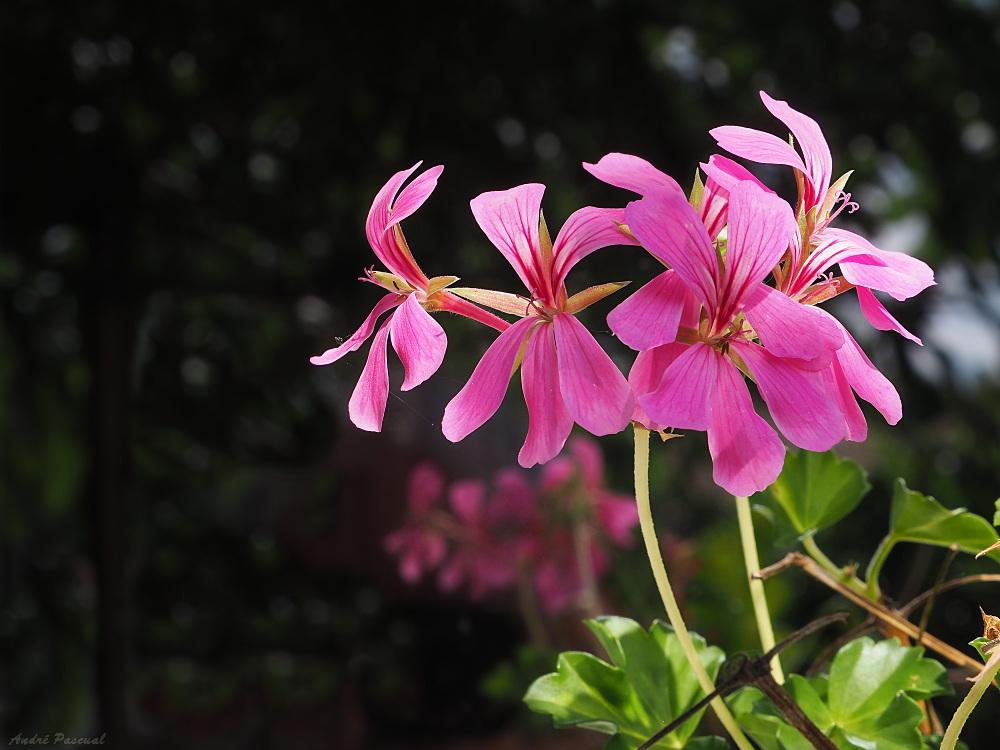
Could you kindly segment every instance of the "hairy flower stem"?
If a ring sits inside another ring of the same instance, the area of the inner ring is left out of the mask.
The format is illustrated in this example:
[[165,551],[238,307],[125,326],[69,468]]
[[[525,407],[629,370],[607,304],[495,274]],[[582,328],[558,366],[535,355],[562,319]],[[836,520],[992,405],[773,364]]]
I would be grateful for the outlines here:
[[[698,655],[677,603],[662,559],[651,512],[648,475],[649,465],[649,431],[638,425],[634,425],[635,460],[634,469],[635,493],[642,536],[655,581],[670,623],[673,628],[690,667],[705,694],[711,694],[715,688],[713,681],[707,672]],[[722,699],[716,696],[710,704],[717,717],[740,750],[753,750],[753,746],[737,724],[733,716]]]
[[940,750],[955,750],[959,735],[969,716],[976,706],[1000,669],[1000,649],[996,649],[992,654],[970,690],[953,715],[946,730],[940,746]]
[[[752,603],[762,650],[769,651],[776,645],[762,578],[757,577],[760,567],[751,511],[748,497],[736,496],[736,503],[741,542]],[[779,656],[775,654],[770,663],[772,675],[776,683],[783,684],[784,676]]]

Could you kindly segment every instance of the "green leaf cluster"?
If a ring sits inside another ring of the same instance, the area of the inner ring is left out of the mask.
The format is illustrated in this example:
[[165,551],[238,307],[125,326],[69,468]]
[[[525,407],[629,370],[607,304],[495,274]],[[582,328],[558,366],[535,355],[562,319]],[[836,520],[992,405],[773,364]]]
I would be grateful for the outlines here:
[[[532,711],[550,715],[557,727],[581,727],[612,735],[604,750],[633,750],[703,697],[704,693],[687,664],[679,640],[668,625],[658,621],[647,631],[635,621],[620,617],[600,617],[586,622],[606,652],[609,662],[583,652],[566,652],[559,655],[556,672],[542,676],[532,684],[523,699]],[[691,738],[704,712],[699,712],[656,744],[657,748],[697,748],[701,750],[723,750],[727,743],[716,737]],[[692,634],[699,658],[714,680],[725,655],[720,649],[707,645],[702,637]]]
[[[784,687],[814,723],[842,750],[920,750],[926,746],[918,727],[924,715],[916,701],[951,692],[945,668],[936,661],[923,657],[923,648],[902,646],[894,639],[876,642],[868,638],[859,638],[843,646],[834,657],[827,675],[813,678],[791,675]],[[803,737],[756,688],[745,688],[733,700],[732,706],[739,722],[763,750],[810,750],[812,746]]]

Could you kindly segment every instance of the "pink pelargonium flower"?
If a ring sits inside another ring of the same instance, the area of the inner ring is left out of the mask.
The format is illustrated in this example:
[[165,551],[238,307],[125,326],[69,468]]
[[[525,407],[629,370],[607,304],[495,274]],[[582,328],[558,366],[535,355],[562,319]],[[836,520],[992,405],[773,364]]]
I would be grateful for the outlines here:
[[[846,207],[851,213],[859,207],[844,190],[851,173],[846,173],[831,185],[832,157],[827,141],[815,120],[761,91],[760,96],[766,108],[787,127],[800,147],[801,156],[791,144],[769,133],[738,126],[722,126],[709,131],[720,147],[734,154],[759,163],[787,165],[793,168],[798,188],[797,215],[801,229],[797,242],[791,245],[788,258],[775,273],[778,288],[792,298],[807,304],[815,304],[855,287],[862,314],[872,326],[883,331],[892,330],[920,345],[920,340],[893,317],[871,290],[884,292],[900,302],[935,284],[933,270],[925,263],[904,253],[881,250],[856,233],[830,226]],[[892,403],[876,404],[894,424]],[[851,356],[856,346],[851,339],[844,356]],[[702,164],[710,178],[719,171],[714,168]],[[828,272],[835,265],[839,266],[841,277]],[[874,368],[861,362],[861,369]]]
[[420,161],[411,168],[395,173],[374,198],[366,223],[367,239],[376,255],[389,271],[367,270],[364,280],[382,287],[389,292],[379,300],[356,332],[337,346],[309,360],[313,365],[327,365],[360,348],[375,330],[381,316],[390,313],[377,331],[364,369],[349,402],[349,414],[352,422],[360,429],[377,432],[381,430],[389,389],[387,346],[389,338],[404,367],[403,392],[416,387],[435,373],[443,360],[447,343],[444,330],[428,313],[443,310],[466,316],[503,332],[509,325],[506,321],[451,293],[446,289],[458,279],[452,276],[427,277],[415,260],[403,234],[400,222],[414,213],[427,199],[435,188],[443,167],[435,166],[423,172],[403,189],[404,182],[421,165]]
[[448,403],[441,426],[447,439],[458,442],[487,421],[499,408],[511,377],[520,362],[522,387],[529,414],[529,429],[517,460],[524,467],[546,462],[559,454],[575,422],[596,435],[617,433],[628,425],[633,408],[633,396],[623,375],[574,314],[622,287],[623,283],[603,284],[569,296],[565,286],[566,275],[577,262],[596,250],[611,245],[633,243],[617,227],[624,217],[621,209],[585,207],[570,215],[553,244],[541,215],[542,184],[527,184],[505,191],[483,193],[470,203],[478,224],[513,267],[530,293],[530,298],[486,290],[456,289],[454,293],[502,311],[521,317],[494,341],[474,370],[466,386]]
[[[822,311],[797,304],[763,282],[785,252],[796,231],[792,210],[784,201],[752,180],[736,180],[726,188],[716,183],[705,200],[723,201],[728,232],[713,243],[705,223],[715,224],[714,214],[699,215],[677,187],[658,189],[646,180],[639,186],[646,197],[625,207],[626,224],[646,249],[670,268],[668,281],[655,288],[659,323],[650,316],[647,325],[658,325],[659,344],[639,355],[630,377],[641,407],[635,417],[656,430],[666,426],[707,431],[715,482],[734,495],[748,495],[765,488],[779,475],[785,450],[779,436],[755,411],[742,373],[752,374],[778,428],[792,443],[810,450],[827,450],[852,432],[830,363],[845,339],[838,325]],[[608,317],[613,330],[621,336],[641,305],[631,298]],[[604,158],[589,169],[603,179],[607,172]],[[621,163],[625,155],[616,155],[612,161]]]

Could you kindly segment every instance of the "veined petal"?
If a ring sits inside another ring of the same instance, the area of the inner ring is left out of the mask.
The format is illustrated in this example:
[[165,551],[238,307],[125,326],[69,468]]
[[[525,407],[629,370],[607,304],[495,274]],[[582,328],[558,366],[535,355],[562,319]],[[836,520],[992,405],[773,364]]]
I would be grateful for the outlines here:
[[731,310],[734,314],[748,292],[764,280],[787,249],[797,228],[791,207],[776,194],[766,192],[751,181],[739,181],[730,190],[728,214],[728,239],[725,263],[726,271],[719,304],[727,310],[719,322],[727,322]]
[[682,314],[686,305],[694,301],[685,284],[673,270],[668,270],[653,279],[612,310],[607,317],[608,326],[627,346],[640,351],[673,342],[676,338]]
[[618,153],[608,153],[595,164],[583,163],[583,168],[598,179],[611,185],[625,189],[643,196],[662,192],[673,193],[685,198],[683,189],[673,178],[667,175],[642,158],[633,155]]
[[739,181],[750,181],[756,184],[764,191],[770,193],[775,193],[747,169],[733,160],[721,155],[715,154],[710,157],[707,163],[699,164],[707,176],[706,191],[712,183],[716,191],[722,191],[726,197]]
[[861,310],[865,318],[874,328],[884,331],[892,330],[921,346],[923,341],[913,334],[894,318],[869,289],[864,287],[856,287],[857,294]]
[[825,378],[823,372],[811,372],[796,366],[793,361],[777,357],[759,345],[750,343],[734,343],[733,348],[741,357],[754,375],[759,390],[777,427],[792,443],[807,450],[822,451],[830,449],[845,437],[846,427],[844,416],[838,406],[839,398],[833,381]]
[[890,425],[894,425],[901,419],[902,413],[901,400],[894,386],[872,363],[852,336],[841,326],[845,339],[845,345],[834,355],[847,381],[858,396],[874,406]]
[[[422,162],[418,162],[410,168],[397,172],[386,183],[373,200],[366,222],[366,236],[374,252],[390,271],[417,287],[423,287],[427,281],[427,277],[416,263],[404,242],[400,242],[401,235],[389,229],[394,200],[403,184],[415,170],[419,168]],[[437,171],[431,180],[423,180],[413,195],[414,199],[425,191],[427,192],[416,206],[412,198],[407,201],[411,207],[407,215],[412,214],[433,190],[441,168],[435,168],[427,172]]]
[[636,397],[636,402],[632,419],[652,431],[664,430],[670,426],[652,419],[641,406],[642,397],[656,390],[667,369],[675,359],[688,350],[689,345],[673,343],[642,351],[637,356],[629,372],[628,382]]
[[529,428],[523,445],[518,455],[518,463],[525,468],[550,461],[560,453],[573,427],[573,419],[567,410],[560,393],[558,362],[553,324],[545,324],[528,340],[521,368],[522,387],[529,416]]
[[820,245],[815,252],[825,258],[824,267],[817,269],[816,275],[835,263],[839,263],[844,277],[853,284],[886,292],[896,300],[901,301],[914,296],[935,283],[933,270],[924,262],[905,253],[880,250],[863,237],[847,230],[827,227],[819,236]]
[[352,422],[361,430],[380,433],[388,396],[387,342],[391,320],[384,322],[373,339],[367,361],[349,402],[349,415]]
[[598,344],[591,333],[573,315],[559,314],[552,318],[558,357],[559,381],[567,410],[576,422],[595,435],[616,434],[629,424],[634,402],[631,391],[624,377],[610,358]]
[[441,164],[427,169],[403,188],[393,202],[391,208],[386,225],[387,229],[399,223],[411,215],[422,206],[436,188],[438,180],[444,169]]
[[711,238],[716,238],[727,221],[729,194],[737,182],[746,180],[754,182],[767,192],[773,192],[744,167],[729,158],[719,155],[712,155],[706,163],[699,164],[706,176],[701,206],[701,217]]
[[623,232],[618,225],[624,223],[624,210],[620,208],[597,208],[588,206],[577,210],[568,218],[561,228],[553,244],[553,288],[557,289],[563,284],[568,273],[578,262],[596,250],[613,245],[637,245],[636,241]]
[[739,126],[720,126],[708,132],[715,140],[719,147],[736,155],[760,163],[785,165],[799,170],[805,174],[807,170],[800,156],[788,142],[766,132]]
[[442,422],[442,431],[448,440],[458,442],[483,424],[496,412],[503,400],[520,348],[531,328],[539,322],[534,318],[525,318],[516,322],[499,335],[476,366],[468,382],[446,407]]
[[632,231],[648,251],[673,269],[695,295],[710,311],[715,309],[717,302],[718,261],[710,239],[699,217],[683,195],[677,196],[661,193],[628,204],[625,210],[626,222]]
[[710,347],[700,342],[688,347],[669,365],[655,389],[646,395],[638,397],[641,407],[657,424],[683,429],[706,430],[709,424],[709,403],[722,357]]
[[829,314],[819,308],[799,303],[773,288],[760,283],[748,294],[744,308],[745,315],[766,348],[775,356],[805,360],[814,360],[816,366],[809,369],[828,366],[833,352],[841,347],[844,341],[840,328]]
[[326,365],[337,361],[345,355],[358,349],[371,335],[374,330],[378,320],[384,313],[399,305],[404,301],[401,295],[394,293],[389,293],[380,299],[357,331],[350,337],[338,346],[328,350],[320,355],[311,357],[309,361],[314,365]]
[[538,295],[545,291],[541,266],[539,228],[542,197],[545,189],[544,185],[531,183],[503,191],[485,192],[473,199],[470,204],[475,219],[486,235],[510,263],[529,291]]
[[443,360],[447,346],[447,339],[443,328],[423,309],[415,293],[411,294],[393,315],[391,320],[390,329],[392,344],[404,367],[404,379],[401,387],[401,391],[407,391],[419,385],[436,372]]
[[824,371],[825,375],[833,380],[839,402],[840,408],[845,418],[846,432],[846,439],[853,442],[862,442],[866,440],[868,432],[867,422],[856,399],[853,391],[838,361],[834,360],[828,370]]
[[733,495],[746,497],[763,490],[775,481],[782,468],[785,449],[778,435],[756,412],[742,374],[731,362],[723,361],[719,366],[710,408],[708,432],[708,443],[713,462],[713,480],[721,487]]
[[823,201],[830,184],[832,173],[832,156],[827,142],[817,122],[808,116],[793,109],[784,101],[774,99],[762,90],[760,96],[766,108],[777,118],[786,125],[798,143],[806,168],[804,172],[810,184],[811,191],[806,198],[806,210]]

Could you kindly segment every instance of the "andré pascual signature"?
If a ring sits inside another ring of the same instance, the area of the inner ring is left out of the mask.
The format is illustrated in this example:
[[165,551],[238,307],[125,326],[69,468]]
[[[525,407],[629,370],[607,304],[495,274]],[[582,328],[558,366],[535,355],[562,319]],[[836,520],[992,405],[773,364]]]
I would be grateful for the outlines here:
[[70,735],[60,732],[40,734],[36,733],[29,735],[20,732],[9,739],[9,746],[54,745],[79,746],[92,745],[106,745],[107,734],[103,733],[99,735],[87,736]]

